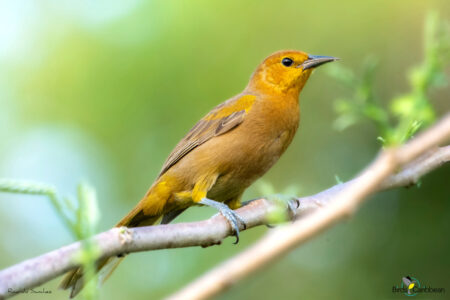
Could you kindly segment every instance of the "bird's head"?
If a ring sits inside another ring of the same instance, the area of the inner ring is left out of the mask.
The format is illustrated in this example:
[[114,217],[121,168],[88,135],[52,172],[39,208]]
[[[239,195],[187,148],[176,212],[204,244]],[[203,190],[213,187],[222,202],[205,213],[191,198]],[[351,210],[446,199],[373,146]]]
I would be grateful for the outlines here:
[[309,77],[313,69],[323,64],[337,60],[338,58],[327,56],[323,56],[311,55],[304,52],[291,50],[292,51],[280,51],[273,54],[266,58],[258,67],[251,78],[248,87],[249,90],[271,94],[276,94],[293,93],[298,95]]

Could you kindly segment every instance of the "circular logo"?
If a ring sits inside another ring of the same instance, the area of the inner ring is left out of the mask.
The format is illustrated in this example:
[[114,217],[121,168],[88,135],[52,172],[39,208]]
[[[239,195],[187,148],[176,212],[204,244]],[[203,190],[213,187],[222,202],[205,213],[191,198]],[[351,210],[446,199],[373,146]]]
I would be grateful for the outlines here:
[[401,288],[404,288],[408,291],[404,293],[407,296],[415,296],[417,295],[416,288],[419,289],[421,286],[419,280],[414,277],[407,276],[402,279]]

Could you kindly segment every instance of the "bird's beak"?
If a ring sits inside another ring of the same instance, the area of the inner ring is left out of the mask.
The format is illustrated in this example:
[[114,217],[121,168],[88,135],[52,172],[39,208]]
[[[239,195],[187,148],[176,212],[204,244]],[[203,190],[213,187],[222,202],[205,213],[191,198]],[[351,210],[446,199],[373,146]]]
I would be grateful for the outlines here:
[[309,55],[307,60],[302,63],[302,64],[298,66],[298,68],[302,68],[304,70],[317,67],[326,63],[334,61],[339,60],[339,58],[328,56],[313,55]]

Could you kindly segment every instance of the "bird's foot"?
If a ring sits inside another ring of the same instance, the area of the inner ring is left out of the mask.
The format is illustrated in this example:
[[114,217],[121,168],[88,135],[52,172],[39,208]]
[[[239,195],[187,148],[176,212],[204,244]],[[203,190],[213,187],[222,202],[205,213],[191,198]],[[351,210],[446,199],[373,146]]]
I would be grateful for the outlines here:
[[[300,201],[295,197],[268,197],[264,199],[275,204],[275,205],[281,209],[279,212],[275,213],[275,224],[286,220],[286,217],[291,220],[294,219],[297,212],[297,210],[300,206]],[[242,206],[245,206],[257,200],[262,198],[257,198],[243,202],[242,201]],[[269,228],[274,228],[277,226],[267,223],[269,224],[264,224]],[[287,217],[286,214],[286,209],[287,211]]]
[[236,241],[233,243],[236,244],[239,242],[239,238],[240,226],[240,224],[245,231],[246,227],[246,224],[242,217],[239,216],[236,212],[231,209],[225,204],[206,198],[204,198],[198,203],[215,208],[226,218],[231,226],[234,233],[236,237]]
[[294,218],[297,212],[297,210],[300,206],[300,201],[299,199],[295,197],[291,197],[287,202],[287,208],[289,216],[292,220]]

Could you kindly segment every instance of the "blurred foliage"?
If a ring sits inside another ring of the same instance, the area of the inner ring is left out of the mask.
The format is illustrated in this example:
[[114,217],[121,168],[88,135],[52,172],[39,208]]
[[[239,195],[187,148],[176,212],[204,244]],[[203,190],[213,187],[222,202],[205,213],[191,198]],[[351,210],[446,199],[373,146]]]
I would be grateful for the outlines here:
[[450,60],[450,26],[448,22],[439,20],[437,13],[430,13],[426,19],[424,39],[424,59],[422,63],[408,71],[408,77],[411,91],[394,98],[389,103],[389,108],[384,108],[377,96],[374,83],[375,73],[378,62],[372,58],[368,58],[363,66],[363,72],[361,77],[356,76],[353,72],[339,64],[334,64],[329,70],[330,75],[352,90],[353,94],[351,98],[337,100],[335,108],[339,116],[334,125],[339,131],[348,127],[370,119],[376,126],[380,134],[378,138],[385,146],[402,144],[415,134],[419,129],[432,123],[435,119],[435,111],[431,103],[429,95],[432,88],[445,87],[447,83],[444,71]]
[[299,194],[299,188],[297,185],[293,185],[289,186],[280,193],[277,193],[275,187],[269,182],[262,180],[258,182],[258,188],[261,194],[266,199],[271,202],[276,204],[276,209],[272,210],[267,217],[268,224],[274,224],[284,222],[289,220],[288,212],[286,208],[291,205],[294,205],[292,201],[296,199]]
[[96,229],[99,219],[99,213],[97,205],[97,199],[95,190],[86,183],[79,183],[77,191],[77,202],[75,205],[70,197],[60,196],[55,187],[42,183],[33,182],[8,179],[0,179],[0,192],[41,196],[45,196],[50,201],[58,216],[77,240],[82,240],[82,250],[73,258],[77,261],[82,264],[87,282],[86,286],[82,292],[82,296],[86,299],[90,300],[97,299],[97,287],[96,280],[90,280],[96,278],[95,268],[95,263],[100,253],[94,243],[87,239],[96,233]]
[[[374,88],[379,99],[390,99],[400,91],[409,91],[403,71],[423,60],[423,21],[428,10],[435,9],[445,19],[450,20],[450,0],[300,1],[296,0],[226,1],[144,1],[2,0],[0,4],[0,178],[21,178],[52,183],[62,195],[73,194],[73,182],[85,177],[97,189],[100,215],[98,230],[107,230],[136,205],[153,181],[170,151],[195,122],[216,105],[242,91],[258,63],[272,52],[283,49],[298,49],[314,54],[341,57],[341,61],[321,67],[313,73],[300,96],[301,116],[300,128],[288,150],[263,178],[275,188],[264,194],[256,183],[243,196],[243,201],[267,194],[291,194],[286,188],[300,185],[301,189],[291,192],[297,195],[313,194],[335,184],[334,173],[343,179],[351,178],[369,162],[379,150],[379,141],[367,137],[377,135],[369,122],[362,122],[338,134],[329,129],[335,115],[331,100],[345,91],[341,84],[327,77],[326,70],[338,64],[352,70],[360,70],[363,58],[371,55],[380,61]],[[447,285],[450,243],[446,237],[450,232],[450,195],[447,188],[450,168],[444,167],[423,179],[421,187],[382,193],[362,207],[354,217],[295,250],[271,266],[232,288],[218,299],[298,299],[300,294],[307,299],[392,299],[391,289],[406,273],[437,286]],[[242,232],[239,245],[233,245],[234,238],[226,239],[220,247],[173,249],[130,254],[101,289],[100,299],[162,299],[216,265],[254,243],[267,229],[262,226]],[[0,225],[4,230],[0,231],[0,269],[60,247],[73,241],[49,201],[37,201],[31,196],[0,193]],[[450,110],[449,91],[447,87],[432,90],[433,106],[437,116]],[[58,278],[42,286],[52,291],[51,295],[17,295],[16,300],[67,299],[67,292],[57,290]],[[174,221],[185,222],[205,219],[216,213],[213,209],[192,207]]]

